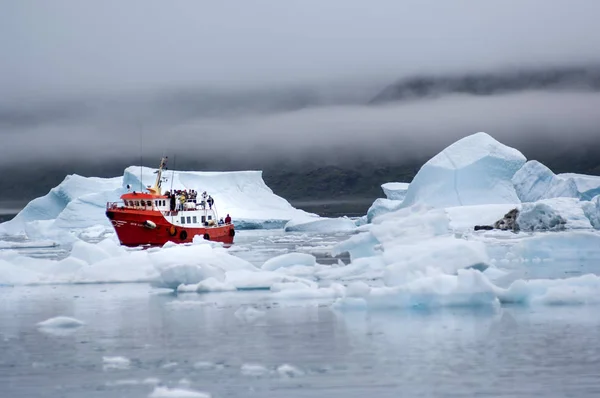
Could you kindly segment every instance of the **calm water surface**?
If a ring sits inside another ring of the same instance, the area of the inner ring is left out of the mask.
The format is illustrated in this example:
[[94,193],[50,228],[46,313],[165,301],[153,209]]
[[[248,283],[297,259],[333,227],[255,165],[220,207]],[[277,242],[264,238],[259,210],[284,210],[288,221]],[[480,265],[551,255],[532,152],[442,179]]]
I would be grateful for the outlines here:
[[[277,300],[267,291],[176,295],[141,284],[108,284],[23,287],[0,287],[0,397],[148,397],[157,387],[182,388],[209,393],[214,397],[464,397],[600,397],[600,317],[596,306],[506,307],[499,310],[449,309],[431,311],[337,312],[331,309],[329,300]],[[292,251],[312,253],[324,264],[338,260],[327,255],[328,249],[347,234],[285,234],[280,231],[240,231],[230,252],[260,266],[269,257]],[[71,316],[86,323],[75,329],[40,329],[36,323],[58,316]],[[22,254],[38,257],[61,258],[68,255],[68,248],[22,248]]]
[[[0,288],[0,384],[3,397],[146,397],[159,385],[205,391],[216,397],[363,397],[368,394],[379,397],[409,396],[414,397],[444,396],[459,397],[487,396],[526,397],[600,397],[600,318],[595,307],[508,307],[496,312],[463,309],[457,310],[338,313],[329,308],[327,301],[275,301],[268,292],[249,292],[173,295],[141,285],[72,285],[48,287]],[[36,327],[36,323],[58,315],[72,316],[86,323],[81,328],[51,332]],[[104,361],[103,356],[129,358],[129,366]],[[277,368],[285,364],[293,365],[292,371],[278,373]]]

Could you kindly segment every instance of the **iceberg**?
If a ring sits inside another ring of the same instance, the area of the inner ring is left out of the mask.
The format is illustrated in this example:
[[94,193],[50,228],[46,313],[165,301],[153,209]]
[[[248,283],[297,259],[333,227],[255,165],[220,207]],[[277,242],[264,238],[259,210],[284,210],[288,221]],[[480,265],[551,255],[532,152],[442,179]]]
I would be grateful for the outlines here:
[[[107,201],[118,201],[120,196],[127,191],[127,185],[133,190],[140,190],[144,184],[152,182],[155,178],[155,169],[131,166],[126,169],[122,177],[108,178],[84,177],[77,175],[68,176],[45,196],[33,200],[16,216],[10,221],[0,224],[0,234],[11,235],[24,235],[38,239],[51,238],[61,241],[74,241],[68,232],[80,232],[85,229],[102,226],[106,229],[112,229],[111,224],[104,214]],[[213,197],[220,216],[230,214],[237,229],[252,228],[281,228],[291,219],[310,218],[318,222],[319,216],[295,208],[285,199],[274,194],[264,182],[260,171],[212,172],[180,171],[169,170],[164,174],[168,181],[163,184],[163,189],[194,189],[200,192],[207,190]],[[335,221],[339,227],[348,228],[351,222]]]
[[[539,304],[583,304],[600,303],[600,277],[592,274],[564,278],[570,273],[597,272],[597,262],[600,257],[600,233],[594,229],[600,225],[600,194],[587,200],[585,192],[594,192],[596,177],[555,175],[538,161],[527,162],[519,152],[498,143],[487,135],[480,133],[451,145],[424,165],[408,188],[407,196],[400,207],[373,217],[371,223],[357,228],[358,234],[336,245],[331,254],[350,253],[350,263],[344,266],[317,271],[318,278],[352,282],[358,287],[344,290],[333,303],[334,308],[345,311],[384,308],[424,308],[454,306],[483,306],[493,308],[504,303]],[[514,216],[519,227],[513,231],[474,231],[474,226],[484,224],[493,225],[508,214]]]
[[525,164],[526,159],[518,150],[501,144],[486,133],[481,132],[466,137],[452,144],[427,162],[419,171],[409,186],[402,207],[407,207],[417,204],[426,205],[434,207],[444,207],[487,204],[520,203],[519,199],[512,182],[513,175]]
[[407,191],[410,183],[394,182],[389,182],[381,185],[383,191],[387,199],[391,200],[400,201],[404,200]]
[[557,175],[561,179],[572,181],[574,182],[580,197],[583,200],[590,200],[594,197],[600,194],[600,176],[585,175],[581,174],[573,173],[562,173]]
[[366,222],[371,223],[375,217],[395,211],[402,207],[402,202],[404,199],[410,183],[390,182],[381,185],[383,191],[387,198],[377,198],[368,210],[366,216]]
[[600,194],[600,177],[572,173],[554,174],[548,167],[537,161],[533,160],[527,162],[521,169],[516,172],[513,178],[513,183],[519,199],[523,202],[533,202],[545,199],[549,199],[561,197],[576,198],[583,200],[590,200],[595,196]]
[[523,203],[517,217],[516,221],[520,230],[532,232],[535,231],[560,231],[568,229],[591,229],[593,228],[589,218],[586,215],[578,199],[560,197],[562,198],[546,199],[531,203]]

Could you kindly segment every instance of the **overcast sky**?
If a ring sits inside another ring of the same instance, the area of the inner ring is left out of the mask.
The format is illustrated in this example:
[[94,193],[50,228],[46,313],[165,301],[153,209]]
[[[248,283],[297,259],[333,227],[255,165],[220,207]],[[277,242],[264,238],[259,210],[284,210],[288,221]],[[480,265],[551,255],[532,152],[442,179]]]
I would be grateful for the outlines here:
[[[123,93],[145,93],[194,87],[210,87],[216,90],[238,90],[242,87],[284,87],[288,85],[371,82],[373,93],[400,77],[418,73],[444,74],[527,66],[584,65],[600,62],[600,1],[596,0],[410,0],[360,1],[356,0],[250,1],[155,0],[123,1],[8,0],[0,2],[0,104],[12,121],[14,109],[27,110],[29,102],[71,98],[80,101],[100,95],[117,98]],[[148,126],[148,143],[164,140],[165,129],[214,138],[214,131],[240,136],[260,149],[277,142],[277,149],[292,150],[309,135],[315,145],[348,142],[356,148],[370,146],[369,140],[358,140],[355,136],[397,137],[398,131],[427,130],[427,137],[464,135],[479,131],[507,130],[501,119],[510,118],[512,110],[520,110],[521,127],[542,125],[546,114],[564,103],[552,94],[481,99],[482,104],[464,98],[420,104],[415,117],[404,108],[393,111],[395,106],[374,110],[346,105],[306,111],[240,119],[162,120],[161,129]],[[41,122],[23,127],[0,123],[0,134],[11,139],[0,150],[2,158],[48,155],[48,143],[76,152],[99,140],[98,157],[111,148],[101,145],[106,134],[123,135],[132,125],[118,124],[97,112],[86,120]],[[599,102],[595,96],[582,95],[571,99],[580,106],[568,114],[589,131],[596,111],[585,105]],[[478,115],[472,123],[471,112],[485,109],[490,118]],[[432,123],[438,115],[446,120],[444,125]],[[446,114],[453,106],[458,112],[454,118]],[[519,108],[526,101],[532,112]],[[35,136],[38,142],[27,148]],[[55,155],[64,151],[53,148]],[[469,108],[455,108],[468,103]]]
[[382,74],[396,77],[403,73],[427,70],[442,72],[495,66],[532,65],[543,63],[578,63],[600,59],[600,30],[598,22],[600,2],[593,0],[386,0],[220,1],[188,0],[107,0],[93,2],[74,0],[6,0],[0,4],[0,42],[2,69],[0,76],[3,96],[29,93],[158,87],[199,83],[219,85],[258,84],[305,80],[376,76]]

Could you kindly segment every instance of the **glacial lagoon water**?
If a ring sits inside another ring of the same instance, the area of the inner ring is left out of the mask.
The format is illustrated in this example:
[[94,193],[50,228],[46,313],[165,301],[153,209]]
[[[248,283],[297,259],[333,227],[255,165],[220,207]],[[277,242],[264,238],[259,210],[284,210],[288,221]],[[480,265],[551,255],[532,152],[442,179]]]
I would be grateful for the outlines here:
[[[356,311],[341,312],[330,307],[331,299],[277,300],[267,291],[175,294],[143,284],[95,284],[46,286],[0,287],[0,397],[129,397],[172,396],[187,391],[203,392],[214,397],[440,397],[567,397],[600,397],[600,319],[597,306],[504,306],[500,309],[454,308],[430,310]],[[315,253],[321,262],[338,261],[323,254],[327,246],[345,237],[341,235],[282,234],[271,231],[244,231],[231,252],[257,264],[289,249]],[[80,327],[51,329],[36,326],[40,322],[56,316],[70,316],[85,323]],[[30,249],[34,255],[43,256],[46,249]],[[45,255],[60,256],[54,247]]]

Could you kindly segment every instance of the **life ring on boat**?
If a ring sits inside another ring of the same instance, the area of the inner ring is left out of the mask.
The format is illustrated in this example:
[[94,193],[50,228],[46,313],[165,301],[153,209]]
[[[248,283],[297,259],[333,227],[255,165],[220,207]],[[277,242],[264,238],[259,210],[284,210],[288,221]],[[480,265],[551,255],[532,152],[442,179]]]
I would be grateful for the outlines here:
[[205,240],[210,240],[210,237],[208,233],[205,233],[203,237]]
[[229,230],[229,236],[234,237],[235,235],[235,231],[233,228]]
[[176,228],[172,225],[171,225],[169,229],[168,230],[168,231],[171,236],[175,236],[177,232]]
[[182,230],[179,236],[181,240],[186,240],[188,236],[187,232],[184,230]]

